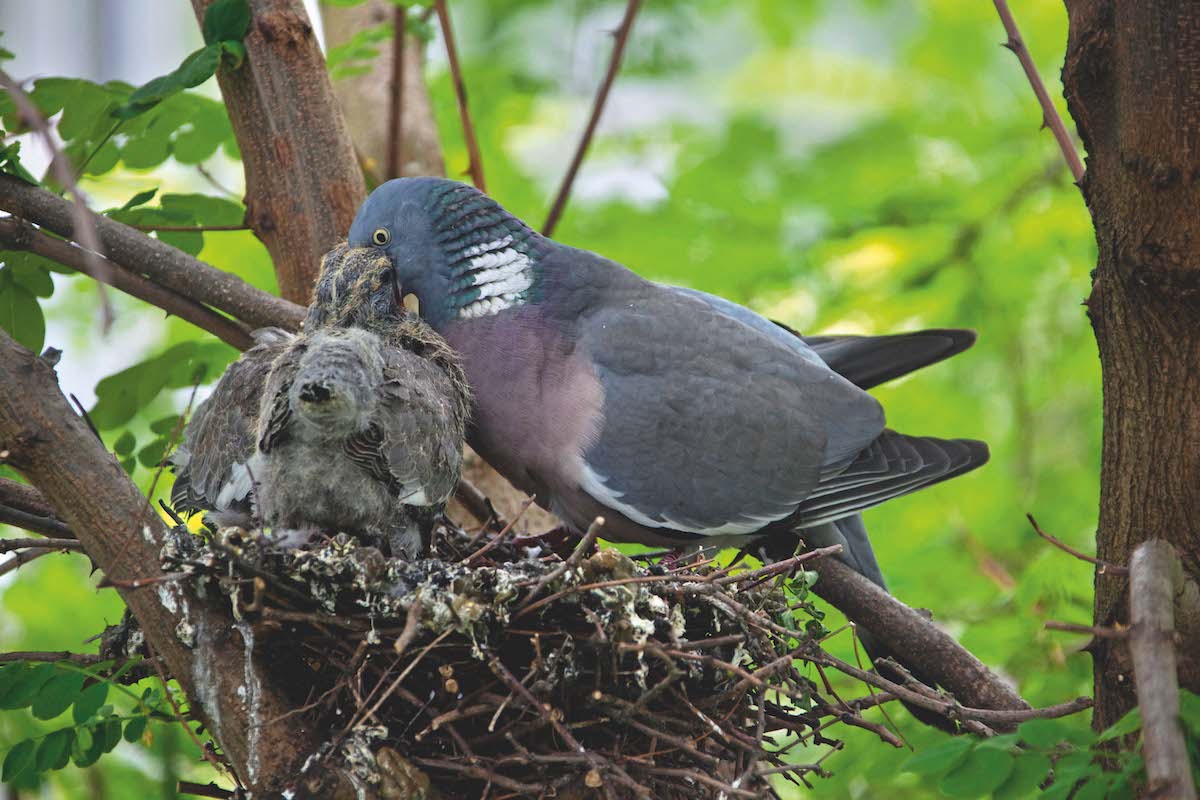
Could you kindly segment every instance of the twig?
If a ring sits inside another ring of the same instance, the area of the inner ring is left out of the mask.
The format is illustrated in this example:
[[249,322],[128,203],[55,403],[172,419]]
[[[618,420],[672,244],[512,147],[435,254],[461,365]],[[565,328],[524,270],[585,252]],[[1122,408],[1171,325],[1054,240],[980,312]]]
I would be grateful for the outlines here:
[[103,442],[103,438],[91,418],[86,408],[74,393],[70,393],[68,396],[72,404],[78,412],[80,417],[84,422],[97,441]]
[[59,551],[52,549],[44,549],[34,548],[17,552],[10,558],[0,563],[0,576],[5,575],[28,563],[39,558]]
[[491,523],[501,529],[508,527],[508,522],[504,517],[494,506],[489,498],[471,482],[465,478],[461,478],[455,490],[455,497],[472,516],[486,528]]
[[1140,545],[1132,554],[1130,570],[1130,608],[1131,612],[1130,645],[1138,701],[1142,718],[1143,752],[1148,780],[1146,796],[1169,798],[1173,800],[1196,800],[1197,795],[1180,718],[1180,697],[1174,641],[1175,629],[1175,596],[1183,581],[1182,566],[1172,546],[1164,540],[1152,539]]
[[438,16],[448,59],[464,136],[469,158],[468,171],[476,188],[487,193],[480,150],[468,107],[467,93],[459,60],[450,17],[446,5],[446,0],[435,0],[434,7]]
[[[0,240],[7,248],[31,251],[88,275],[117,289],[160,308],[214,335],[240,350],[248,349],[254,341],[245,326],[227,318],[191,299],[123,268],[103,257],[86,251],[66,241],[52,237],[17,218],[0,219]],[[93,269],[97,261],[104,262],[104,268],[100,270]]]
[[529,607],[537,598],[545,587],[562,576],[578,564],[595,543],[605,523],[604,517],[596,517],[589,527],[585,535],[566,561],[554,570],[541,577],[531,590],[518,610],[518,614]]
[[[278,326],[288,330],[298,330],[306,312],[303,307],[251,286],[241,278],[208,265],[180,250],[110,218],[87,211],[87,219],[94,227],[107,257],[113,262],[149,278],[160,285],[226,313],[253,327]],[[0,208],[67,239],[79,237],[78,206],[42,188],[30,185],[13,176],[0,174]],[[88,249],[80,237],[80,244]]]
[[6,478],[0,478],[0,504],[41,517],[56,517],[53,507],[37,488],[30,485]]
[[1054,105],[1039,74],[1017,26],[1006,0],[993,0],[1008,37],[1003,46],[1013,52],[1017,57],[1041,106],[1043,113],[1043,125],[1051,129],[1077,186],[1084,177],[1085,169],[1072,140],[1061,117]]
[[590,116],[542,229],[544,236],[551,236],[567,204],[573,184],[591,143],[599,122],[612,85],[618,73],[623,56],[641,0],[627,0],[624,16],[615,34],[614,46],[606,73],[594,99]]
[[1054,621],[1048,621],[1044,623],[1044,629],[1064,632],[1086,634],[1100,638],[1125,639],[1130,635],[1128,629],[1089,625],[1084,625]]
[[[64,155],[55,143],[46,120],[18,84],[4,70],[0,68],[0,83],[11,95],[22,119],[35,130],[43,140],[51,156],[50,167],[63,189],[69,191],[74,199],[72,214],[75,220],[74,227],[82,245],[93,257],[103,253],[90,210]],[[106,334],[112,323],[112,306],[102,284],[108,281],[100,281],[98,292],[101,306],[102,329]],[[91,263],[92,269],[102,274],[107,267],[97,257]]]
[[236,200],[241,199],[237,193],[220,183],[201,163],[195,166],[198,173],[214,188],[223,194]]
[[1067,545],[1052,535],[1044,531],[1038,524],[1031,513],[1026,513],[1027,518],[1037,534],[1049,543],[1080,560],[1090,563],[1099,567],[1099,572],[1119,576],[1129,576],[1129,571],[1126,567],[1110,564],[1095,557],[1081,552]]
[[1004,710],[964,707],[952,699],[940,700],[896,683],[878,674],[864,671],[823,651],[811,649],[799,654],[800,659],[833,667],[850,676],[888,691],[901,700],[943,715],[951,719],[975,720],[999,727],[1014,727],[1021,722],[1033,719],[1055,719],[1085,710],[1093,705],[1092,698],[1080,697],[1066,703],[1040,708]]
[[[74,540],[74,536],[66,524],[55,518],[36,515],[4,505],[0,504],[0,524],[5,524],[50,537],[56,537],[56,540]],[[47,540],[31,540],[44,543]],[[1,543],[9,540],[0,540]],[[46,547],[45,543],[39,546]]]
[[[523,503],[521,508],[513,519],[507,523],[495,537],[481,548],[464,558],[462,562],[469,566],[482,556],[500,544],[535,501],[535,496],[529,496]],[[478,535],[482,536],[486,530],[486,526]],[[477,541],[477,536],[472,542]]]
[[[0,553],[11,552],[17,550],[32,548],[43,548],[57,550],[83,552],[82,546],[76,538],[0,538]],[[1,513],[4,507],[0,507]]]
[[233,798],[237,795],[233,791],[220,787],[213,783],[204,784],[188,781],[180,780],[177,785],[177,790],[179,794],[222,799],[227,798]]
[[393,11],[392,73],[390,87],[390,99],[386,175],[388,179],[400,177],[403,169],[403,146],[402,113],[404,98],[404,51],[407,32],[407,6],[398,4]]
[[148,232],[178,232],[193,233],[216,232],[245,231],[252,229],[245,224],[221,225],[171,225],[138,224],[129,226],[137,230]]

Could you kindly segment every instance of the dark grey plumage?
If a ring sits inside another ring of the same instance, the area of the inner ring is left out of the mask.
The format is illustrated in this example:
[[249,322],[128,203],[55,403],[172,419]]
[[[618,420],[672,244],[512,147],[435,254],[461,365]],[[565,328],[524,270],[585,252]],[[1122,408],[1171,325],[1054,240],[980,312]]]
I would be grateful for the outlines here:
[[462,434],[469,411],[469,394],[465,376],[452,349],[428,325],[402,307],[390,263],[375,250],[340,246],[325,257],[303,333],[297,336],[273,329],[256,333],[259,343],[231,365],[191,421],[183,443],[169,459],[177,474],[171,502],[183,512],[206,512],[220,524],[256,525],[302,532],[320,529],[358,533],[366,538],[387,540],[397,554],[415,555],[459,478]]

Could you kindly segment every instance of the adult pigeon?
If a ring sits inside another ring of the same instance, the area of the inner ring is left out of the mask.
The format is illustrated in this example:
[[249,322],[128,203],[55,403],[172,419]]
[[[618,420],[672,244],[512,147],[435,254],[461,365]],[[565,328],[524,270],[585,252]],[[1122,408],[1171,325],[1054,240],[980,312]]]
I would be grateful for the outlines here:
[[[371,194],[352,223],[350,245],[375,246],[392,260],[403,292],[417,295],[422,315],[462,355],[476,404],[467,440],[486,460],[577,531],[603,515],[605,538],[651,544],[743,544],[754,538],[791,550],[798,529],[847,541],[846,561],[880,581],[873,554],[854,517],[864,509],[971,470],[987,461],[987,446],[978,441],[907,436],[886,428],[882,407],[867,392],[830,367],[820,352],[836,356],[849,374],[864,360],[863,381],[889,378],[962,347],[969,334],[919,334],[912,353],[896,339],[815,340],[812,344],[744,307],[705,293],[654,283],[599,255],[565,246],[539,235],[479,191],[460,183],[431,177],[390,180]],[[882,341],[896,354],[894,364],[877,363]]]
[[428,325],[402,308],[390,262],[376,250],[340,246],[325,256],[303,332],[299,337],[274,328],[256,332],[258,343],[229,368],[189,424],[185,440],[169,459],[177,473],[171,503],[184,512],[207,512],[218,524],[250,526],[258,524],[304,532],[317,528],[359,532],[370,538],[385,538],[395,549],[411,555],[457,482],[464,423],[470,406],[467,384],[456,354]]

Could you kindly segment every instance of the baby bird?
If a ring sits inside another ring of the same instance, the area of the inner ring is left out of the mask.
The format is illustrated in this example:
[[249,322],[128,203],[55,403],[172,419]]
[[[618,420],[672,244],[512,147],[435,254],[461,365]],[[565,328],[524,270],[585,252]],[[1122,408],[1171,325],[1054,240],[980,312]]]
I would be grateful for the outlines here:
[[191,420],[183,443],[169,459],[177,474],[171,502],[182,512],[207,512],[219,525],[266,526],[289,541],[319,530],[355,533],[372,543],[387,544],[396,556],[417,556],[458,479],[465,422],[470,410],[469,389],[457,357],[444,340],[415,315],[404,310],[389,261],[374,249],[340,246],[325,256],[302,334],[296,336],[274,328],[256,332],[257,345],[232,364]]
[[294,339],[272,364],[259,410],[257,434],[258,510],[265,524],[294,536],[312,530],[334,530],[352,533],[369,542],[387,541],[393,555],[412,558],[424,551],[434,523],[457,484],[461,465],[462,419],[455,414],[446,377],[435,365],[411,352],[386,343],[380,336],[364,328],[325,328]]

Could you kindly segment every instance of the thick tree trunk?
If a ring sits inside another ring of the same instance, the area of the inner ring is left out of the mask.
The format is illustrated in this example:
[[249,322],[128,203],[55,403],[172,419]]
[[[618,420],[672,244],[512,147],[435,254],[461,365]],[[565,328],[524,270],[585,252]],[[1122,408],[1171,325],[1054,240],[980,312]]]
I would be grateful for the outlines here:
[[[348,234],[350,224],[365,196],[364,181],[311,24],[300,0],[249,0],[253,18],[244,41],[248,55],[239,70],[221,69],[217,75],[241,152],[245,170],[247,222],[272,255],[281,295],[292,301],[307,305],[322,256]],[[213,0],[191,0],[199,19]]]
[[[1161,537],[1178,549],[1186,575],[1193,583],[1200,574],[1200,216],[1200,7],[1186,0],[1150,0],[1137,4],[1112,0],[1067,0],[1071,29],[1063,76],[1069,106],[1089,155],[1082,188],[1096,228],[1099,258],[1087,307],[1096,335],[1103,372],[1104,416],[1103,460],[1097,554],[1104,561],[1125,566],[1133,550],[1148,538]],[[1097,729],[1109,726],[1137,703],[1127,650],[1118,639],[1099,639],[1093,643]],[[1096,576],[1095,623],[1104,626],[1129,623],[1128,579],[1100,570]],[[1197,610],[1188,602],[1176,613],[1181,635],[1181,677],[1186,687],[1200,691],[1195,668],[1200,657]]]

